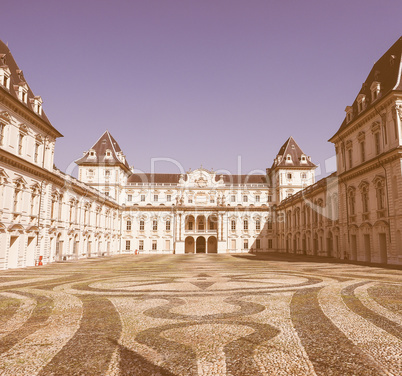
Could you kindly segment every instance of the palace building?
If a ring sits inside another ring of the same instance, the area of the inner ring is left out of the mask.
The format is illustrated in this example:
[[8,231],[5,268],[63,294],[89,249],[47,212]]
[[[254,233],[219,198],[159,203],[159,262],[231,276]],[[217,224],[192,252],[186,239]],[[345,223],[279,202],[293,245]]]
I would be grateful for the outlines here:
[[79,167],[78,179],[65,174],[53,166],[56,139],[63,135],[50,123],[42,107],[42,97],[34,95],[6,45],[0,41],[0,269],[23,267],[42,263],[125,253],[172,253],[287,252],[379,263],[402,264],[401,232],[402,228],[402,139],[401,132],[402,110],[402,37],[375,64],[352,105],[347,107],[345,120],[329,141],[334,143],[337,159],[337,173],[315,182],[315,165],[291,136],[283,145],[264,175],[226,175],[200,168],[180,174],[138,173],[131,168],[117,141],[107,130],[76,163]]

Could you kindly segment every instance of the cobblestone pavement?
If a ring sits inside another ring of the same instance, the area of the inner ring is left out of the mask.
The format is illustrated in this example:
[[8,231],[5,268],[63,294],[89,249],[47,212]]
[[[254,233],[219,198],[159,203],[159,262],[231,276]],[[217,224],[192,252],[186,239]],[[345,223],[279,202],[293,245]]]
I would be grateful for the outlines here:
[[61,263],[40,267],[0,272],[0,375],[114,375],[326,375],[402,375],[402,271],[355,265],[310,261],[306,262],[299,258],[263,257],[259,259],[250,255],[141,255],[82,260],[72,263]]

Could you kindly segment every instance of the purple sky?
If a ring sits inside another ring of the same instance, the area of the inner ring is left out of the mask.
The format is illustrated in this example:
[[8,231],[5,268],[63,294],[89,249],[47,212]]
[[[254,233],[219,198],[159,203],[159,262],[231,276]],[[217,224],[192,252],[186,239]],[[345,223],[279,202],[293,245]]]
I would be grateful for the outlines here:
[[[326,175],[325,161],[334,155],[333,145],[326,141],[339,127],[344,117],[344,108],[352,103],[373,64],[402,34],[401,21],[402,1],[352,1],[184,0],[102,1],[31,1],[3,0],[1,8],[0,39],[7,42],[34,93],[43,97],[45,110],[52,123],[65,137],[57,140],[55,162],[64,171],[90,147],[107,128],[117,140],[131,165],[143,171],[151,171],[151,158],[172,158],[182,164],[185,169],[202,167],[228,170],[237,174],[238,155],[242,157],[242,173],[270,167],[277,151],[291,134],[314,162],[322,166],[322,176]],[[158,172],[179,172],[172,163],[156,163]]]

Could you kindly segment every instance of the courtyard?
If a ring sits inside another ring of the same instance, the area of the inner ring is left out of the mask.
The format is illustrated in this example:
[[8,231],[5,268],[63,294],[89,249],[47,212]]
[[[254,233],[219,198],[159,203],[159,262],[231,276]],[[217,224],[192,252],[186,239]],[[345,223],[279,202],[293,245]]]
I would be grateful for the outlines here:
[[0,272],[0,375],[241,375],[402,375],[402,271],[314,259],[307,260],[296,256],[210,255],[129,255],[62,263]]

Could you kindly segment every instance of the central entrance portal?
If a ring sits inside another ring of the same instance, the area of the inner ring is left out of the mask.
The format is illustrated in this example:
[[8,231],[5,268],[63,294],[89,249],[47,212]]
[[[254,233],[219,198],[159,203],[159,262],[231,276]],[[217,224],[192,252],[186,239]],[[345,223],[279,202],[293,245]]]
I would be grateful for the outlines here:
[[202,236],[201,236],[197,238],[196,243],[196,253],[206,253],[206,241],[204,237]]

